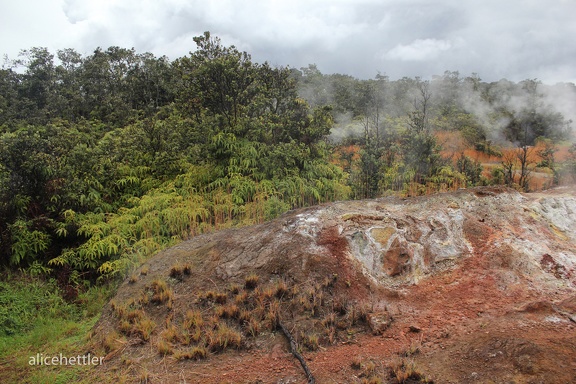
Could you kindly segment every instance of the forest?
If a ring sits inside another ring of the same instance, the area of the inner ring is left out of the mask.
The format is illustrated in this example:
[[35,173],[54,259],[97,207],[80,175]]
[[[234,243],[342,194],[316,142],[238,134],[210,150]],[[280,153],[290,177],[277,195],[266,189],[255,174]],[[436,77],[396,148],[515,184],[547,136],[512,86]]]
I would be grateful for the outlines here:
[[359,79],[343,74],[324,74],[313,64],[300,69],[253,62],[251,56],[207,33],[194,39],[197,45],[189,55],[174,60],[119,47],[99,48],[86,57],[69,48],[54,54],[43,48],[24,50],[17,60],[6,61],[0,72],[0,264],[6,269],[53,278],[71,301],[85,288],[125,276],[132,268],[161,250],[203,232],[267,221],[291,209],[338,200],[422,195],[481,185],[504,185],[526,191],[573,182],[576,171],[576,153],[570,113],[574,112],[576,85],[569,83],[546,85],[537,80],[485,82],[476,74],[464,77],[452,70],[428,80],[409,78],[393,80],[380,73],[372,79]]

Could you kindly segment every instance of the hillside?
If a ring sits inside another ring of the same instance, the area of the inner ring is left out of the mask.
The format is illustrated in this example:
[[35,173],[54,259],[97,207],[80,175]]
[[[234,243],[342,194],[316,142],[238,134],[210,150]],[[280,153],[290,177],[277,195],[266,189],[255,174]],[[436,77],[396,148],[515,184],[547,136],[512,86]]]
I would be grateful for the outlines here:
[[203,235],[166,250],[145,263],[122,285],[93,331],[93,348],[108,353],[105,364],[92,373],[106,381],[149,382],[234,383],[305,383],[306,377],[278,326],[280,321],[299,343],[299,348],[318,383],[387,382],[428,380],[437,383],[490,382],[541,383],[563,383],[576,381],[576,197],[574,189],[563,188],[535,194],[524,194],[501,188],[479,188],[425,197],[338,202],[290,212],[269,223]]

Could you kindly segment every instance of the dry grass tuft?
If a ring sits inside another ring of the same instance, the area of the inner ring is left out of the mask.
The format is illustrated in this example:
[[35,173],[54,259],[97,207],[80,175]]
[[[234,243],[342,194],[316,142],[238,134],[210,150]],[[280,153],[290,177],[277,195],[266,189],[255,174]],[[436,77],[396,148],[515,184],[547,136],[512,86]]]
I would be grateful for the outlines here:
[[157,304],[161,304],[166,303],[168,308],[171,308],[174,296],[172,289],[168,287],[167,283],[163,280],[158,279],[151,282],[151,288],[153,292],[152,299],[151,297],[150,301]]
[[413,382],[428,383],[430,384],[434,382],[426,378],[426,376],[420,372],[415,365],[414,361],[408,361],[403,358],[400,362],[396,362],[389,368],[390,374],[394,381],[394,383],[402,383]]
[[242,287],[240,285],[236,284],[231,284],[229,288],[230,293],[236,295],[241,291]]
[[140,336],[144,341],[149,341],[150,337],[156,326],[153,320],[147,317],[144,317],[134,324],[132,328],[132,333]]
[[204,322],[202,314],[203,313],[198,310],[193,310],[189,309],[186,313],[184,320],[183,325],[185,329],[197,329],[201,328],[204,324]]
[[115,331],[110,332],[112,333],[107,334],[103,341],[102,340],[102,345],[106,353],[109,353],[118,349],[124,344],[124,337]]
[[242,306],[248,303],[248,298],[249,300],[248,293],[244,291],[243,291],[241,292],[240,292],[235,296],[234,301],[238,306]]
[[213,330],[207,333],[208,342],[208,346],[211,351],[215,352],[219,352],[224,350],[228,348],[240,349],[242,345],[242,334],[236,330],[225,325],[220,325],[217,330]]
[[168,342],[174,343],[179,341],[180,339],[178,328],[172,324],[170,324],[161,332],[160,337],[167,341]]
[[302,343],[304,347],[311,351],[315,351],[319,349],[319,336],[316,334],[302,334],[301,337]]
[[208,358],[208,350],[203,346],[196,346],[186,351],[176,351],[173,355],[175,359],[180,360],[200,360]]
[[285,281],[283,280],[279,280],[276,284],[274,288],[275,290],[275,296],[279,299],[280,299],[288,295],[289,290],[287,285]]
[[171,344],[163,338],[159,338],[157,341],[156,345],[158,353],[163,356],[173,354],[173,348]]
[[249,290],[251,290],[255,289],[258,285],[259,279],[258,275],[254,274],[250,274],[252,275],[247,276],[245,280],[245,288]]

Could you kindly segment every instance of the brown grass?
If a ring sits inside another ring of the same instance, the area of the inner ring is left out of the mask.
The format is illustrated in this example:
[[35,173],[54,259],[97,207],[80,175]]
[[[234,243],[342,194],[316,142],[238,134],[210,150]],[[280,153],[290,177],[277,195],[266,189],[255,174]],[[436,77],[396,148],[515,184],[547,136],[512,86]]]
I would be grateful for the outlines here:
[[247,276],[245,280],[245,288],[249,290],[251,290],[255,289],[258,285],[259,279],[258,275],[254,274],[250,274],[252,275]]
[[260,323],[257,319],[253,318],[250,318],[246,324],[246,330],[249,336],[253,337],[257,337],[259,335],[260,331]]
[[174,351],[172,346],[169,342],[162,338],[158,338],[156,345],[158,353],[163,356],[173,354]]
[[111,331],[113,332],[107,334],[102,343],[102,345],[106,353],[109,353],[118,349],[124,344],[124,337],[117,332],[115,331]]
[[[208,351],[216,353],[229,349],[242,349],[246,338],[256,338],[264,332],[273,332],[277,330],[280,318],[284,319],[291,327],[295,326],[302,348],[313,351],[318,350],[321,343],[332,344],[338,342],[339,330],[347,330],[362,322],[369,310],[365,305],[349,303],[344,296],[338,296],[335,276],[329,276],[317,283],[304,285],[290,285],[285,279],[278,279],[272,283],[260,286],[258,275],[252,274],[244,279],[244,286],[232,283],[222,292],[211,290],[198,292],[197,298],[182,317],[176,312],[170,312],[166,315],[153,345],[160,355],[173,355],[176,360],[203,359],[208,357]],[[174,299],[174,294],[168,282],[161,279],[155,279],[146,287],[139,299],[120,305],[112,301],[111,306],[114,313],[119,319],[117,336],[138,336],[144,341],[149,341],[157,328],[155,323],[147,314],[145,305],[149,302],[158,304],[167,303],[170,308]],[[112,337],[101,343],[108,352],[119,347]],[[180,264],[172,267],[172,277],[182,276],[183,270]],[[305,323],[298,323],[296,319],[305,319]],[[199,348],[195,353],[193,348]]]
[[275,291],[274,293],[277,298],[280,299],[286,296],[288,296],[287,295],[289,291],[287,283],[283,280],[279,280],[275,285],[274,289]]
[[152,299],[151,297],[151,302],[155,303],[160,304],[166,303],[168,308],[171,308],[174,296],[172,289],[168,287],[167,283],[163,280],[158,279],[151,282],[151,288],[153,292]]
[[246,291],[242,291],[237,294],[234,299],[235,303],[240,306],[244,305],[248,303],[248,294]]
[[168,342],[174,343],[179,341],[180,337],[177,327],[171,324],[170,324],[161,332],[160,337],[167,341]]
[[434,382],[428,379],[427,379],[425,375],[420,372],[413,361],[407,361],[403,358],[400,362],[396,362],[389,368],[390,372],[390,376],[395,380],[394,383],[420,382],[423,383],[430,383]]
[[314,334],[303,334],[301,335],[302,343],[304,347],[311,351],[315,351],[319,349],[319,337],[318,335],[313,333]]
[[147,317],[146,316],[133,325],[132,332],[135,334],[140,336],[144,341],[149,341],[150,337],[156,326],[153,320]]
[[197,329],[203,326],[204,324],[203,315],[202,317],[202,312],[198,310],[191,310],[191,309],[186,312],[185,318],[183,324],[184,328],[189,329]]
[[241,291],[242,287],[240,285],[236,284],[231,284],[229,288],[230,293],[236,295]]
[[280,303],[277,301],[272,301],[268,306],[265,316],[265,320],[267,323],[270,330],[270,331],[274,331],[279,328],[280,314]]
[[211,351],[216,352],[220,352],[228,348],[240,349],[242,345],[242,334],[236,330],[225,325],[220,325],[217,330],[214,330],[207,333],[208,342],[208,346]]

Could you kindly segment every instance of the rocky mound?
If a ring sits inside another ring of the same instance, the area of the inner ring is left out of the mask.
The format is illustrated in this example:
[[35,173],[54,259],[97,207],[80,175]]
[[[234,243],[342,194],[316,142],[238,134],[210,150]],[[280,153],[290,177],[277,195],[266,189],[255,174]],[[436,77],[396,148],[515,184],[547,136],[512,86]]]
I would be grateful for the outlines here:
[[95,374],[108,380],[205,383],[300,383],[308,381],[281,328],[287,330],[318,383],[407,382],[464,383],[469,382],[559,383],[576,382],[576,195],[574,189],[557,189],[546,193],[524,194],[500,188],[480,188],[405,200],[392,198],[341,202],[290,212],[273,221],[260,225],[203,235],[164,251],[141,266],[121,287],[94,330],[94,347],[107,355],[106,362]]

